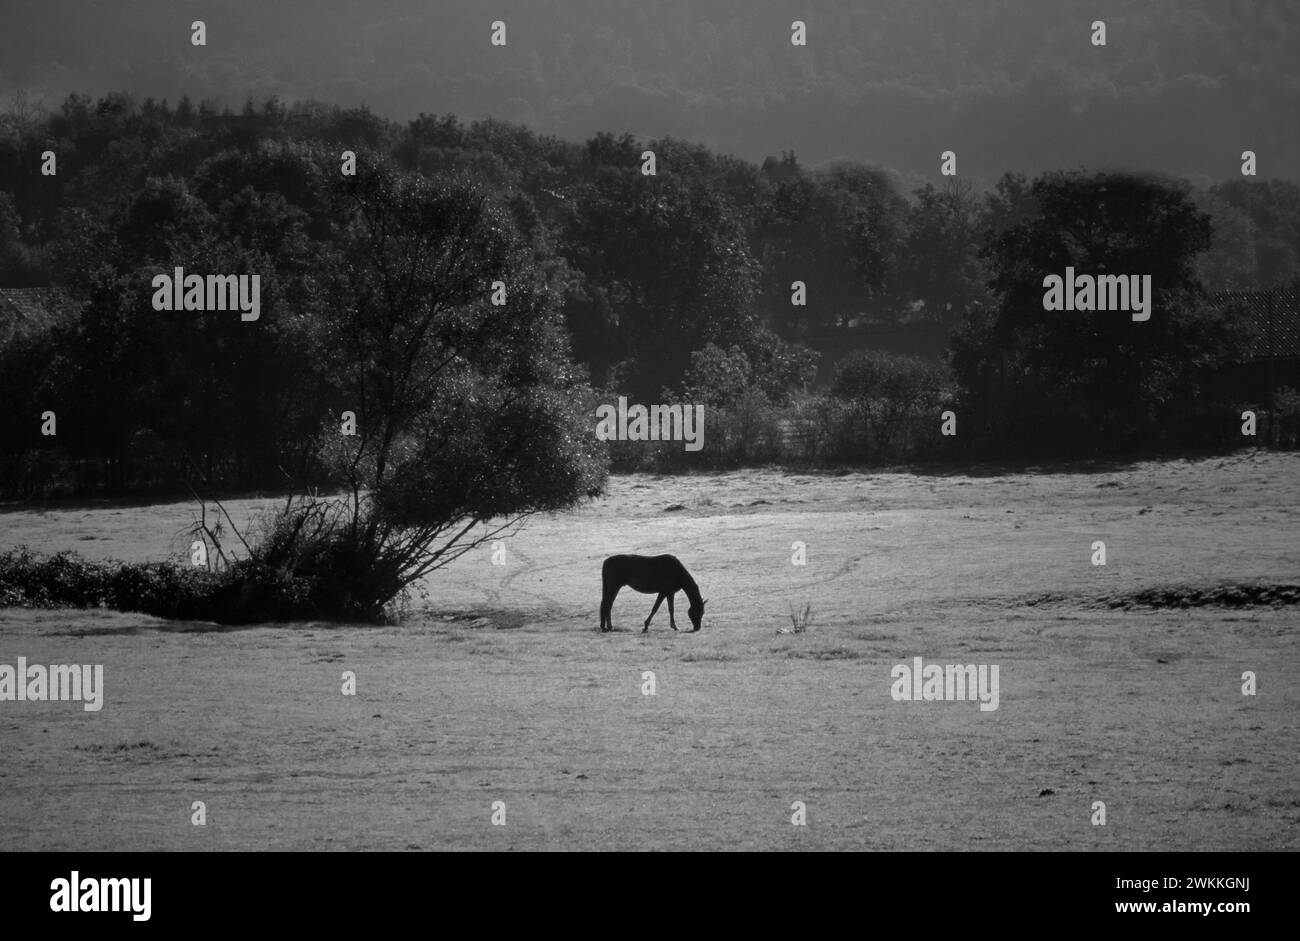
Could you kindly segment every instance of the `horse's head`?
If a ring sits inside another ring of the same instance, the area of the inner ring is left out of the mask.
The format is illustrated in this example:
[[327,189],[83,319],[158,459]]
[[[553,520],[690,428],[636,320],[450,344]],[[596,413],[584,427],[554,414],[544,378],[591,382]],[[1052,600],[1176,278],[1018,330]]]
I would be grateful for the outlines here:
[[692,605],[688,610],[688,615],[693,626],[693,631],[698,632],[700,629],[706,600],[702,600],[698,606]]

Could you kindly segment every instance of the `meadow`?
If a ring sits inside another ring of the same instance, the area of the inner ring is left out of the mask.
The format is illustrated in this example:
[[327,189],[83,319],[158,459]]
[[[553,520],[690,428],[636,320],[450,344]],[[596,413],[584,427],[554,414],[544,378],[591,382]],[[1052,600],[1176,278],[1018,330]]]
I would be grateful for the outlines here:
[[[807,474],[762,469],[702,476],[615,476],[606,495],[577,511],[534,518],[495,555],[487,544],[429,578],[400,625],[293,623],[234,629],[105,611],[0,609],[0,662],[104,664],[104,709],[92,714],[74,703],[0,701],[0,847],[11,850],[278,849],[486,849],[1243,850],[1300,848],[1300,658],[1293,593],[1251,594],[1251,587],[1300,584],[1300,453],[1239,453],[1228,457],[1051,468],[966,468],[963,472]],[[15,546],[134,560],[181,556],[193,503],[96,502],[0,507],[0,551]],[[646,635],[640,627],[654,599],[625,589],[614,606],[614,633],[597,634],[600,560],[615,552],[676,553],[697,578],[709,607],[700,633],[672,633],[665,606]],[[1000,665],[1000,707],[987,713],[972,702],[894,702],[890,668],[918,656],[932,663]],[[232,516],[247,521],[276,499],[231,500]],[[1208,605],[1191,590],[1243,585]],[[806,605],[812,616],[806,632],[780,633]],[[1258,695],[1241,694],[1243,671],[1257,674]],[[356,696],[341,695],[343,671],[356,673]],[[193,802],[205,803],[206,826],[191,825]],[[794,802],[805,804],[807,826],[791,826]],[[494,802],[505,802],[505,826],[492,825]],[[1106,825],[1093,825],[1095,801],[1106,804]],[[805,543],[806,565],[792,565],[795,542]],[[1106,543],[1106,565],[1092,564],[1097,540]],[[650,670],[656,695],[642,694]]]

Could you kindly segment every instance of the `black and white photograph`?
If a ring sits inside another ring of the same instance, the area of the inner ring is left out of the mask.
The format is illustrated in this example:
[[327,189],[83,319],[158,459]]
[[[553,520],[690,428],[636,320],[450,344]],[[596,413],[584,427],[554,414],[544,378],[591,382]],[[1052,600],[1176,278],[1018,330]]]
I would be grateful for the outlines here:
[[[190,854],[351,853],[1279,853],[1300,845],[1300,4],[1260,0],[0,0],[0,851],[51,858],[64,874],[23,906],[148,922],[149,880],[114,880],[113,858],[187,867]],[[1121,865],[1087,903],[1109,913],[1173,911],[1246,926],[1252,894],[1235,870]]]

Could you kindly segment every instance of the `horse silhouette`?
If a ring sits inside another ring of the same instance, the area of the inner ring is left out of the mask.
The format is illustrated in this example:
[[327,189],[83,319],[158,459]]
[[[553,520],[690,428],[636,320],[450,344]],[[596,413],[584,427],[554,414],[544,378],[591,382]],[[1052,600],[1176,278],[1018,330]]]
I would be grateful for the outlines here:
[[644,624],[643,633],[647,631],[652,619],[662,603],[667,599],[671,628],[676,631],[673,603],[673,596],[679,590],[684,591],[690,602],[688,612],[694,631],[699,631],[705,604],[695,581],[680,561],[673,555],[646,556],[632,555],[615,555],[606,559],[602,566],[602,591],[600,631],[605,632],[612,631],[612,605],[619,591],[625,586],[646,594],[658,594],[658,598]]

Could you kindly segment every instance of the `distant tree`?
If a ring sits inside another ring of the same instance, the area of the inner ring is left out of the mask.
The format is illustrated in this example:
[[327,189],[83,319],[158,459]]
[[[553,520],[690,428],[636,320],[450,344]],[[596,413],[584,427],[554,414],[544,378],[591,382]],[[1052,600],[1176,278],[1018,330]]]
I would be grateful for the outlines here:
[[928,402],[937,402],[939,396],[946,390],[947,376],[942,366],[916,357],[893,354],[875,350],[863,350],[854,353],[838,362],[830,387],[830,395],[840,399],[861,401],[884,400],[901,411],[908,411]]
[[819,449],[825,457],[839,460],[879,462],[923,455],[934,448],[936,422],[942,408],[951,398],[950,379],[942,364],[876,350],[859,350],[838,362],[828,394],[820,398],[813,419]]
[[1210,217],[1212,234],[1210,247],[1198,256],[1196,263],[1197,276],[1207,291],[1250,290],[1263,287],[1259,280],[1259,267],[1256,253],[1258,240],[1254,222],[1245,210],[1232,204],[1222,196],[1213,192],[1197,192],[1194,196],[1197,206]]
[[929,184],[916,192],[916,203],[910,212],[905,247],[900,254],[899,291],[907,299],[920,301],[925,318],[952,328],[974,304],[987,302],[986,273],[980,257],[981,227],[984,220],[983,207],[968,184],[954,181],[941,190]]
[[19,287],[42,284],[41,271],[35,257],[36,253],[26,245],[21,236],[21,219],[10,194],[0,191],[0,285],[7,287]]
[[701,350],[691,353],[691,364],[683,382],[683,395],[688,402],[717,407],[728,407],[739,401],[752,390],[754,383],[752,365],[743,350],[735,346],[725,350],[713,344],[708,344]]
[[1015,226],[1029,221],[1038,213],[1038,207],[1033,192],[1033,183],[1022,173],[1005,173],[986,196],[983,223],[982,243],[990,243]]
[[652,396],[665,386],[678,386],[688,366],[691,352],[710,342],[741,343],[759,326],[754,309],[757,269],[743,229],[731,205],[707,183],[682,179],[667,171],[656,177],[643,177],[639,169],[605,166],[580,194],[581,206],[561,249],[583,280],[565,308],[578,356],[591,363],[598,381],[616,367],[627,392]]
[[[1050,448],[1133,447],[1166,439],[1179,424],[1209,404],[1201,397],[1211,368],[1231,355],[1239,339],[1232,325],[1204,304],[1204,293],[1195,271],[1196,257],[1210,245],[1211,219],[1195,207],[1184,184],[1110,173],[1056,172],[1035,179],[1017,213],[1020,220],[1001,232],[985,249],[997,305],[988,312],[976,311],[953,338],[953,365],[966,397],[967,411],[994,441],[1039,444]],[[1136,324],[1126,311],[1089,312],[1045,311],[1043,279],[1050,274],[1064,275],[1068,265],[1079,274],[1150,275],[1153,292],[1150,321]]]
[[[855,318],[890,319],[897,315],[893,291],[906,205],[884,173],[858,165],[838,164],[810,174],[800,170],[790,153],[779,163],[765,163],[765,174],[775,181],[755,232],[756,251],[764,269],[763,297],[766,317],[783,336],[794,337],[847,327]],[[791,304],[791,283],[801,280],[807,287],[806,307]]]
[[795,394],[806,390],[817,375],[821,354],[799,343],[786,341],[770,330],[762,329],[753,333],[744,349],[754,371],[754,386],[774,406],[785,406]]
[[[1300,186],[1290,180],[1269,179],[1265,180],[1237,180],[1218,184],[1211,188],[1210,194],[1241,210],[1249,217],[1254,229],[1253,245],[1256,265],[1250,287],[1263,290],[1281,287],[1300,275]],[[1227,232],[1226,237],[1231,238],[1235,233]]]

